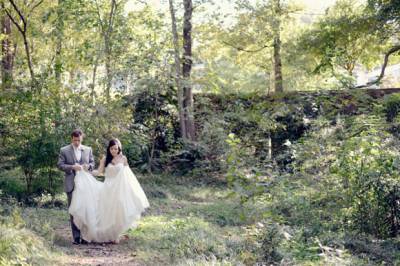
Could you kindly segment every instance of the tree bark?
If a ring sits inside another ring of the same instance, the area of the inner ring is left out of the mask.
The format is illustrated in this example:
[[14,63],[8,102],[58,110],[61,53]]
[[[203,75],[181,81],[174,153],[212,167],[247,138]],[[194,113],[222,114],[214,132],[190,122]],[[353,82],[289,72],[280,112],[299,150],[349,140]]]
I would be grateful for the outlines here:
[[280,0],[274,0],[274,10],[275,16],[273,28],[274,36],[273,42],[274,66],[274,73],[275,91],[276,93],[283,92],[283,83],[282,70],[281,53],[280,51],[281,47],[280,30],[281,10]]
[[110,63],[111,57],[111,50],[109,42],[109,37],[107,36],[104,37],[105,48],[106,58],[105,62],[106,74],[106,95],[107,99],[109,99],[111,94],[112,79],[112,75],[111,62]]
[[96,55],[96,59],[94,64],[92,76],[91,93],[92,106],[96,105],[95,104],[95,100],[96,94],[95,90],[97,69],[98,67],[98,58]]
[[111,36],[113,32],[113,28],[115,16],[118,6],[116,0],[111,0],[111,7],[110,12],[108,16],[108,21],[103,21],[97,1],[96,0],[97,9],[97,13],[100,25],[104,43],[105,58],[106,78],[106,96],[109,100],[111,93],[112,79],[113,77],[111,61],[112,63],[112,45]]
[[[17,13],[18,17],[18,19],[14,18],[11,12],[8,8],[4,8],[5,12],[12,22],[16,27],[22,36],[26,55],[27,62],[31,79],[31,84],[32,88],[36,88],[40,94],[40,88],[35,86],[37,85],[37,84],[33,68],[30,49],[27,35],[28,25],[27,17],[30,15],[26,16],[21,12],[21,11],[19,7],[17,6],[13,0],[8,0],[16,13]],[[43,0],[41,0],[32,7],[30,12],[34,12],[32,11],[41,4],[43,3]],[[21,26],[18,21],[18,20],[23,23],[22,24]]]
[[[3,89],[9,89],[12,83],[13,77],[13,64],[14,54],[12,50],[11,33],[11,20],[7,15],[3,15],[1,19],[1,33],[5,36],[1,43],[2,49],[2,66],[1,70],[2,74],[2,85]],[[4,9],[4,3],[2,3],[0,8]]]
[[186,128],[186,137],[190,140],[195,140],[195,131],[193,109],[193,96],[191,83],[190,76],[191,78],[192,60],[192,15],[193,9],[192,0],[184,0],[184,10],[183,33],[183,51],[182,74],[184,82],[183,87],[183,95],[184,93],[183,106],[184,116]]
[[269,136],[267,142],[268,155],[267,157],[270,161],[272,158],[272,140],[271,136]]
[[175,73],[174,78],[175,84],[177,88],[178,100],[179,121],[180,123],[180,130],[182,138],[186,139],[186,128],[183,109],[183,90],[181,82],[182,76],[180,67],[179,44],[179,39],[177,31],[176,20],[173,0],[169,0],[169,7],[171,18],[172,32],[173,36],[174,52],[174,61]]
[[63,4],[64,0],[58,0],[57,14],[56,33],[56,54],[55,58],[54,71],[56,83],[58,85],[59,89],[61,89],[62,83],[61,78],[63,66],[62,57],[62,44],[63,40],[64,20],[64,13]]

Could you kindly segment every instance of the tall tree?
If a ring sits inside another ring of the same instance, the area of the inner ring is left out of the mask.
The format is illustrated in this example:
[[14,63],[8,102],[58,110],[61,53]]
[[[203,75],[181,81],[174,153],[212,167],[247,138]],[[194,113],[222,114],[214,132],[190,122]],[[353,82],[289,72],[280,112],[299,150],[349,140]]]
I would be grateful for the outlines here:
[[283,82],[282,71],[281,48],[281,28],[280,30],[281,24],[281,19],[282,9],[280,0],[273,0],[273,14],[275,15],[272,22],[273,40],[273,48],[274,70],[274,92],[283,92]]
[[340,86],[350,88],[354,87],[355,78],[354,76],[356,67],[362,67],[370,68],[376,65],[377,61],[388,45],[388,43],[383,36],[381,31],[376,29],[377,20],[365,6],[358,6],[354,5],[354,1],[348,0],[339,0],[328,11],[326,15],[317,21],[312,28],[304,32],[299,41],[299,46],[304,47],[303,54],[311,54],[317,63],[314,68],[313,72],[317,74],[327,73],[339,81]]
[[[385,1],[379,0],[368,0],[368,5],[369,11],[372,11],[374,17],[378,23],[374,24],[373,30],[380,33],[381,40],[389,40],[400,33],[400,2],[395,0],[389,0]],[[380,83],[383,78],[385,74],[385,70],[389,62],[389,57],[396,54],[400,54],[400,46],[397,40],[391,46],[384,54],[383,62],[379,76],[374,80],[371,81],[364,85],[363,85],[357,87],[365,87]]]
[[59,88],[62,86],[61,77],[63,69],[62,48],[63,41],[64,21],[64,0],[58,0],[57,12],[56,29],[56,51],[54,67],[54,71],[56,82]]
[[191,81],[191,72],[193,60],[192,59],[192,19],[193,5],[192,0],[184,0],[184,9],[183,32],[183,55],[182,70],[182,74],[184,81],[183,91],[184,93],[183,105],[184,115],[186,130],[185,134],[187,139],[194,140],[195,138],[195,131],[193,109],[193,95]]
[[[120,6],[121,2],[117,2],[116,0],[111,0],[110,5],[110,10],[107,16],[102,17],[102,13],[99,4],[96,0],[97,14],[101,32],[103,38],[104,46],[105,59],[106,77],[106,96],[109,100],[113,76],[112,64],[111,63],[113,59],[112,56],[113,43],[112,36],[114,28],[115,17],[117,13]],[[95,69],[94,72],[95,74]]]
[[192,22],[193,4],[191,0],[183,0],[184,8],[183,33],[183,48],[182,71],[180,65],[179,40],[173,0],[169,0],[170,13],[171,17],[172,30],[174,46],[175,70],[175,81],[178,91],[178,97],[179,105],[178,103],[180,118],[180,125],[182,138],[186,140],[195,140],[195,131],[193,109],[193,95],[191,82],[192,56]]
[[169,8],[171,19],[172,33],[173,37],[174,55],[174,64],[175,72],[174,76],[175,86],[177,87],[178,101],[178,106],[180,126],[180,131],[183,138],[185,137],[186,127],[184,116],[183,99],[183,91],[181,79],[182,75],[180,66],[181,62],[180,58],[179,39],[177,28],[177,25],[175,13],[174,2],[173,0],[169,0]]
[[[12,49],[11,34],[11,21],[9,17],[5,13],[1,13],[1,34],[4,36],[1,42],[2,56],[2,64],[1,68],[2,80],[2,84],[3,88],[9,88],[12,82],[13,76],[13,67],[14,53],[15,49]],[[5,7],[2,1],[1,6],[3,10]]]
[[236,0],[236,8],[241,11],[237,18],[236,23],[226,32],[226,36],[223,42],[230,47],[232,47],[238,51],[238,57],[245,53],[243,61],[252,62],[259,70],[265,78],[265,89],[268,93],[271,87],[276,92],[282,92],[284,89],[283,71],[284,67],[282,61],[284,50],[283,46],[289,41],[285,40],[282,44],[282,36],[285,26],[294,19],[289,15],[300,8],[287,1],[280,0],[262,1]]
[[[16,0],[8,0],[10,7],[4,6],[4,11],[16,27],[22,36],[25,50],[27,63],[31,79],[31,86],[35,87],[36,83],[36,79],[33,66],[30,45],[28,39],[28,32],[29,18],[33,11],[43,3],[43,0],[33,1],[26,5],[22,4],[18,7]],[[40,88],[35,88],[37,89],[40,91]],[[25,8],[26,12],[23,11]]]

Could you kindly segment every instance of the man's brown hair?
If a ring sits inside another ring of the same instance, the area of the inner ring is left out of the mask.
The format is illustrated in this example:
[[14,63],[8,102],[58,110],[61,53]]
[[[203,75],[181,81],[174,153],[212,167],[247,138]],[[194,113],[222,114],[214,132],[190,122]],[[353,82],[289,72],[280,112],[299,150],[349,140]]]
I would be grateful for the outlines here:
[[78,129],[76,129],[72,131],[71,135],[72,139],[74,137],[78,137],[83,136],[83,134],[82,130]]

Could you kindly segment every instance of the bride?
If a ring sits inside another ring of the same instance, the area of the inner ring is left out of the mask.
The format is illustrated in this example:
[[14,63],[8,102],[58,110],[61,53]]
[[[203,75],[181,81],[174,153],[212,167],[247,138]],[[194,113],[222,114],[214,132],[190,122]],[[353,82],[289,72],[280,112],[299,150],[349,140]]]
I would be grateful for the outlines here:
[[105,175],[105,179],[104,183],[99,181],[89,173],[84,171],[79,171],[75,177],[75,188],[73,192],[72,202],[69,208],[69,213],[73,216],[74,222],[81,232],[83,239],[90,242],[111,242],[118,243],[120,235],[128,229],[134,227],[141,216],[141,214],[149,205],[147,198],[135,176],[129,167],[126,157],[121,154],[121,145],[118,139],[111,139],[108,146],[106,157],[101,160],[98,170],[93,171],[93,175]]

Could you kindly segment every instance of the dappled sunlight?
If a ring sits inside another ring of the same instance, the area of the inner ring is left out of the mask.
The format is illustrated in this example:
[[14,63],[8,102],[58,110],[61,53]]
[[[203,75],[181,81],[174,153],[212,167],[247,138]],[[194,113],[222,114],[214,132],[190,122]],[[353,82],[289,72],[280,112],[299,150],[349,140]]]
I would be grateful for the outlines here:
[[0,266],[22,265],[148,265],[153,266],[164,265],[263,265],[400,265],[400,0],[97,0],[0,0],[0,213]]
[[140,222],[139,227],[129,232],[129,234],[133,239],[136,250],[140,253],[148,253],[148,260],[154,256],[166,260],[170,263],[177,262],[182,259],[209,258],[217,258],[220,260],[229,258],[228,253],[230,257],[241,250],[229,250],[236,247],[233,244],[237,241],[236,248],[240,248],[241,240],[230,237],[237,234],[237,230],[228,231],[224,233],[215,226],[195,216],[180,218],[168,218],[161,216],[147,216]]

